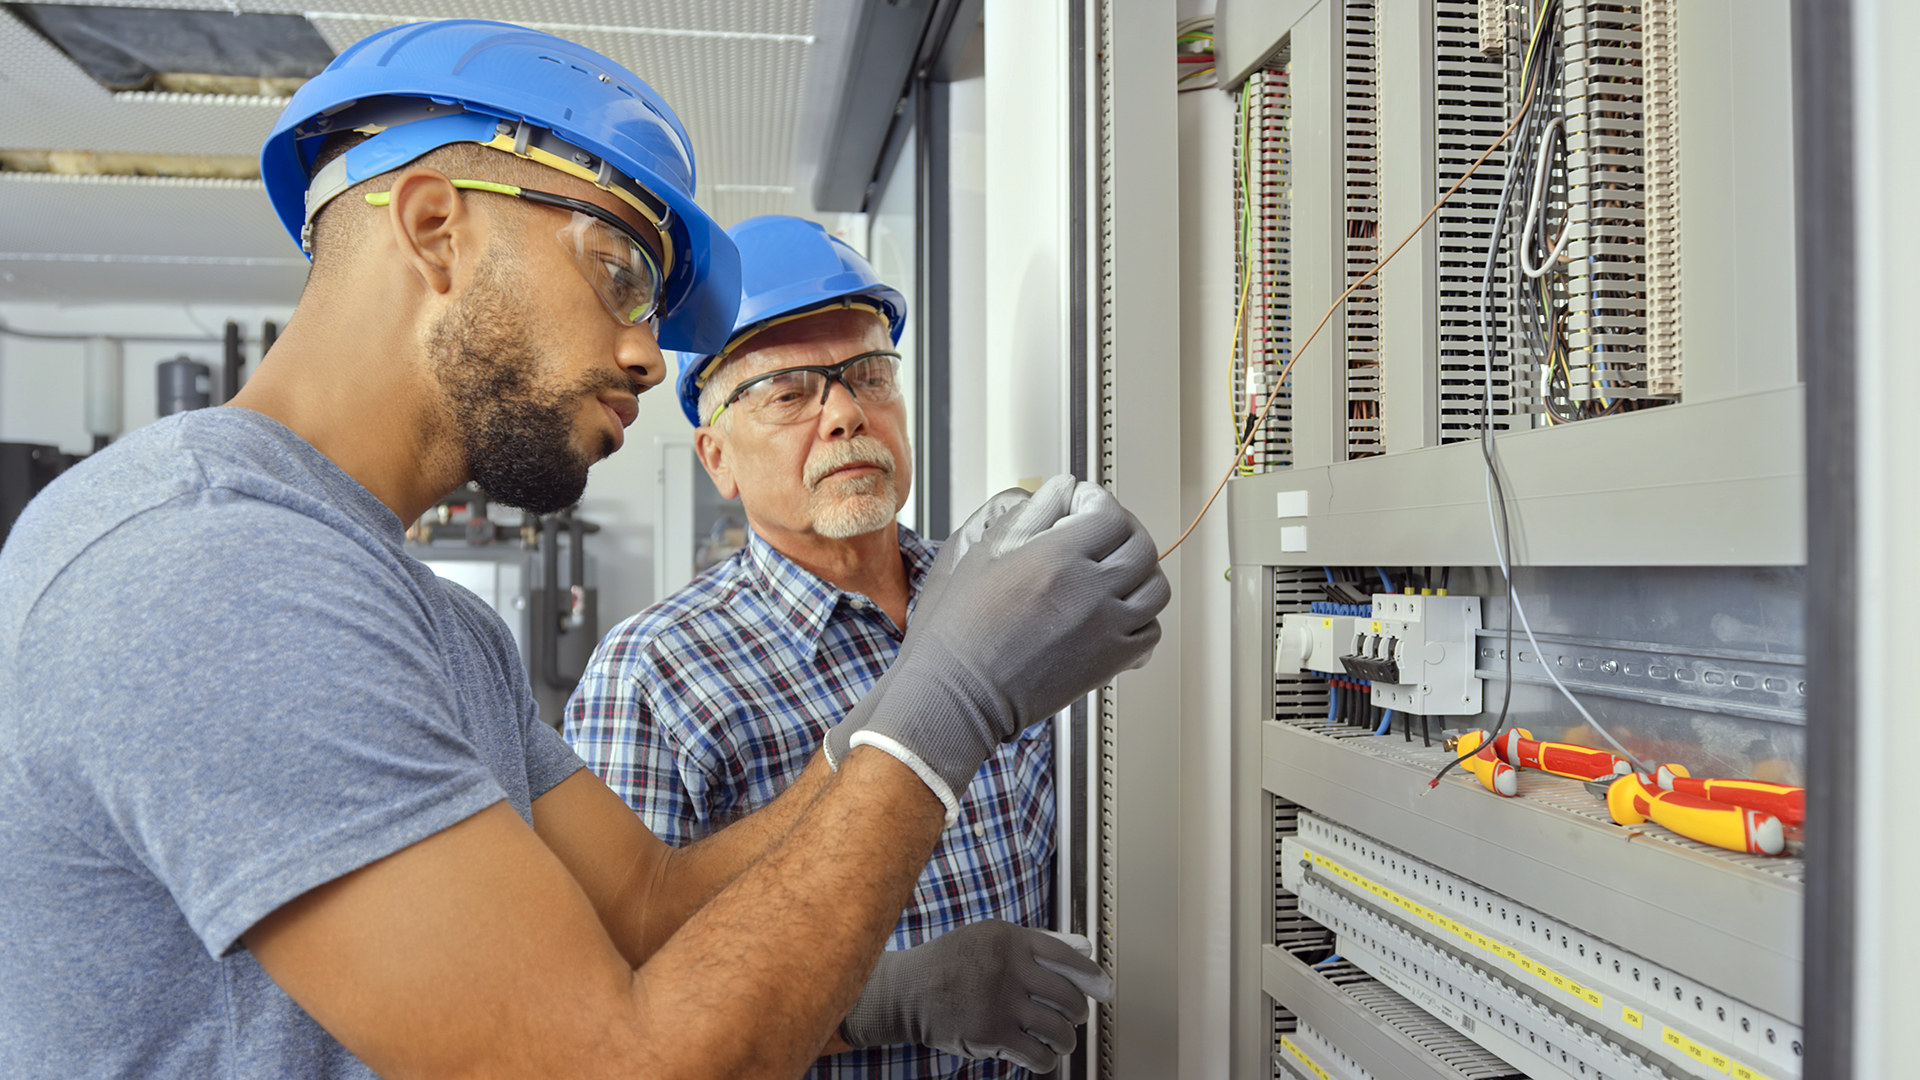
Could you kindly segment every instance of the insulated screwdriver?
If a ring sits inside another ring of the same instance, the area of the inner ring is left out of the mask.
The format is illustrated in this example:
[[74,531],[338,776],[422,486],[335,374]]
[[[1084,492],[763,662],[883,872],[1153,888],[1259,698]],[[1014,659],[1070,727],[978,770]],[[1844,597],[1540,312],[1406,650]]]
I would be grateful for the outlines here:
[[1656,776],[1657,784],[1663,789],[1704,798],[1774,815],[1788,828],[1799,828],[1805,821],[1805,788],[1738,778],[1692,778],[1683,766],[1669,764],[1660,766]]
[[1504,797],[1514,797],[1517,793],[1517,771],[1495,756],[1493,746],[1484,743],[1488,732],[1474,729],[1444,743],[1450,752],[1463,755],[1470,754],[1461,764],[1473,773],[1488,790]]
[[1505,732],[1494,743],[1494,752],[1502,761],[1515,768],[1527,767],[1578,780],[1592,780],[1632,770],[1630,765],[1609,752],[1574,744],[1533,740],[1531,732],[1523,728],[1513,728]]
[[1588,782],[1591,791],[1605,785],[1604,797],[1615,824],[1634,825],[1650,820],[1682,836],[1726,850],[1756,854],[1779,855],[1785,851],[1785,833],[1779,819],[1774,815],[1688,794],[1660,789],[1646,774],[1630,773],[1615,778]]

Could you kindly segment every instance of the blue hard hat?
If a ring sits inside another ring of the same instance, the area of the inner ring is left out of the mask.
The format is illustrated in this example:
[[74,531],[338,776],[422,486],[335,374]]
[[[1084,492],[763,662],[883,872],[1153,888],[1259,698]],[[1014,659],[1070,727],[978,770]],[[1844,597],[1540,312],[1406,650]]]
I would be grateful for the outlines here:
[[[348,186],[403,165],[440,146],[464,141],[493,146],[592,182],[626,202],[656,224],[669,250],[658,329],[663,349],[721,349],[733,330],[739,291],[739,261],[733,242],[694,201],[695,165],[689,138],[672,109],[638,76],[592,50],[539,31],[484,20],[448,20],[398,26],[371,34],[352,45],[297,91],[262,147],[260,172],[279,218],[306,250],[311,213]],[[353,130],[377,132],[315,174],[313,164],[326,135]]]
[[881,281],[870,263],[849,245],[827,233],[819,223],[787,215],[766,215],[741,221],[727,231],[740,251],[741,293],[735,324],[723,348],[681,351],[673,354],[680,370],[677,387],[683,412],[696,427],[702,423],[697,403],[707,379],[736,345],[754,333],[791,318],[864,301],[887,320],[894,344],[899,343],[908,309],[903,294]]

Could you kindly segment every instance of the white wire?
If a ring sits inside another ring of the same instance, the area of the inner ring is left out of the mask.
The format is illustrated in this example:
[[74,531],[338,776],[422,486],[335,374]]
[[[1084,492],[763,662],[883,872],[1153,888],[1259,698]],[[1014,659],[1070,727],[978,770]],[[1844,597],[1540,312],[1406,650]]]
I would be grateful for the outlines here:
[[1490,528],[1503,576],[1508,585],[1508,598],[1529,642],[1552,683],[1596,732],[1624,758],[1634,764],[1638,771],[1650,772],[1646,765],[1628,751],[1603,727],[1595,720],[1585,707],[1559,679],[1534,636],[1521,603],[1517,589],[1512,583],[1511,570],[1506,552],[1501,547],[1499,533],[1494,515],[1493,478],[1492,465],[1486,467],[1485,489]]
[[1564,117],[1557,116],[1543,129],[1536,157],[1537,178],[1525,221],[1516,243],[1523,273],[1530,279],[1536,279],[1544,275],[1557,261],[1571,233],[1571,214],[1564,223],[1562,232],[1550,251],[1537,268],[1531,265],[1528,251],[1536,225],[1540,223],[1540,216],[1551,171],[1548,156],[1549,142],[1555,130],[1564,128]]
[[[1539,645],[1529,624],[1512,578],[1509,553],[1502,547],[1494,497],[1495,440],[1492,423],[1493,339],[1488,289],[1482,288],[1480,315],[1483,339],[1483,422],[1482,426],[1484,482],[1489,525],[1508,601],[1551,682],[1593,729],[1639,771],[1648,772],[1645,764],[1629,752],[1595,720],[1585,707],[1560,680]],[[1496,217],[1492,243],[1489,247],[1486,278],[1491,280],[1499,243],[1499,230],[1515,174],[1509,170]],[[1521,263],[1525,264],[1525,239],[1530,232],[1530,227],[1521,231],[1516,245],[1521,249]],[[1546,128],[1549,133],[1560,118]]]

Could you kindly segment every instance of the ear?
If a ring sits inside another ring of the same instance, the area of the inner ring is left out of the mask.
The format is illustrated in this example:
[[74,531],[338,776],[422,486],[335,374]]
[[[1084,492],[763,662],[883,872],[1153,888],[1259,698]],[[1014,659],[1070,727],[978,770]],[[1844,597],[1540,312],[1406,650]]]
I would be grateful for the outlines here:
[[732,473],[723,438],[713,427],[704,426],[696,429],[695,452],[722,498],[731,501],[739,497],[739,486]]
[[403,170],[394,178],[385,217],[395,248],[403,262],[431,293],[444,294],[451,290],[464,261],[472,265],[486,248],[486,222],[469,212],[464,199],[444,174],[432,168],[416,167]]

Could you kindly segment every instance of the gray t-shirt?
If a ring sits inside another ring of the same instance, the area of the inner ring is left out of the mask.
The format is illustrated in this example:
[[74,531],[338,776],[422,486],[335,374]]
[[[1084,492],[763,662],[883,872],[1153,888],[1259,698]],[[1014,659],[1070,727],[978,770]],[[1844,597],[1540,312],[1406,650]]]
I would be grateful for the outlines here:
[[357,482],[284,426],[248,410],[219,407],[155,422],[66,473],[28,507],[0,552],[0,1077],[364,1077],[372,1074],[276,987],[238,939],[286,901],[506,800],[519,812],[582,765],[558,734],[541,722],[509,631],[482,602],[403,553],[402,522]]

